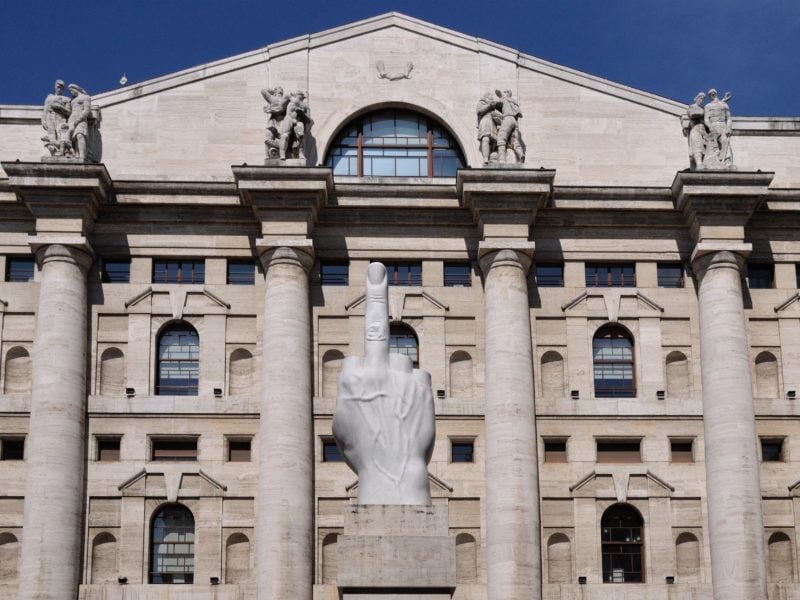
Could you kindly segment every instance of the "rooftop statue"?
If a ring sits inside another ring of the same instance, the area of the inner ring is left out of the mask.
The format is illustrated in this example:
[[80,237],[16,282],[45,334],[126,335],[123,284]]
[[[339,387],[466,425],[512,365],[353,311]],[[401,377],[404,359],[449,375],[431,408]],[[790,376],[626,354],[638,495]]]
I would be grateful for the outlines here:
[[99,131],[100,113],[98,108],[92,106],[91,98],[85,90],[75,83],[69,84],[70,99],[63,96],[64,84],[63,80],[56,80],[54,93],[48,95],[44,104],[42,116],[42,125],[48,134],[41,138],[51,156],[87,162],[95,162],[99,159],[100,147]]
[[305,135],[313,123],[310,117],[310,112],[305,93],[300,91],[285,95],[282,87],[262,89],[261,93],[267,104],[263,111],[269,115],[267,124],[265,141],[267,160],[276,160],[297,159],[305,161]]
[[358,504],[431,505],[427,466],[433,452],[435,432],[434,409],[430,373],[413,368],[409,356],[389,352],[388,281],[384,264],[372,263],[367,270],[365,324],[365,357],[347,357],[342,366],[333,421],[333,434],[346,462],[358,475]]
[[478,138],[484,165],[492,163],[508,163],[508,148],[514,151],[514,159],[509,162],[525,163],[525,149],[519,126],[519,120],[522,116],[518,101],[514,98],[510,90],[503,91],[495,90],[495,93],[487,92],[478,102],[476,110],[478,121]]
[[727,103],[732,94],[728,91],[723,98],[719,100],[717,91],[713,88],[708,91],[709,103],[702,107],[706,96],[703,92],[697,94],[692,104],[688,105],[686,115],[683,120],[684,134],[688,137],[690,164],[691,170],[731,170],[735,169],[730,141],[732,130],[732,121],[730,109]]

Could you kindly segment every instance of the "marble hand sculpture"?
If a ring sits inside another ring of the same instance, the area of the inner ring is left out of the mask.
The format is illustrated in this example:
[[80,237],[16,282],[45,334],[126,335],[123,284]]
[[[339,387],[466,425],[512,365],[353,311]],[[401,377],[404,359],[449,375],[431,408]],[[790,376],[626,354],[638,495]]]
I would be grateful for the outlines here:
[[346,462],[358,475],[358,504],[431,505],[431,499],[427,468],[433,451],[435,432],[434,406],[430,373],[413,368],[408,356],[389,352],[388,286],[386,269],[381,263],[371,263],[367,271],[365,325],[365,356],[345,358],[340,376],[333,422],[333,434]]

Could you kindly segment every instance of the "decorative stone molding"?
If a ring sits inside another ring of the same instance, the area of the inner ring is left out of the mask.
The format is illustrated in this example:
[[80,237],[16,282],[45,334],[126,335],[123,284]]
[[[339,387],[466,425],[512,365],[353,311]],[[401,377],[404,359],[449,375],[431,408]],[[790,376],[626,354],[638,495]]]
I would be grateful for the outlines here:
[[[637,290],[627,290],[619,288],[610,288],[595,292],[583,292],[569,302],[562,304],[561,308],[564,313],[572,310],[582,304],[588,303],[589,299],[602,299],[604,303],[608,321],[614,323],[618,322],[621,316],[635,318],[642,316],[638,313],[621,315],[622,298],[633,298],[650,310],[659,313],[663,313],[665,309],[661,306],[647,297]],[[587,313],[590,311],[587,306]]]
[[629,486],[631,477],[642,477],[656,486],[656,490],[662,490],[654,493],[648,492],[647,497],[656,497],[671,496],[675,491],[674,486],[657,476],[648,469],[640,467],[619,467],[604,469],[599,468],[590,472],[568,488],[574,497],[586,497],[586,492],[591,497],[596,493],[587,489],[589,485],[599,479],[606,478],[612,478],[616,497],[618,502],[626,502],[631,496]]

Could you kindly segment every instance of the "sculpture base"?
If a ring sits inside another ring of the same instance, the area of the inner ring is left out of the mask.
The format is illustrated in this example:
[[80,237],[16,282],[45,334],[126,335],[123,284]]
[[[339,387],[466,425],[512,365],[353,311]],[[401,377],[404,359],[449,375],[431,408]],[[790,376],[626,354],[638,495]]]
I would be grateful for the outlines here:
[[337,544],[339,553],[337,585],[344,600],[444,600],[450,598],[455,588],[455,540],[449,536],[447,506],[386,505],[355,505],[347,507],[345,514],[344,531]]
[[41,157],[41,162],[46,163],[61,163],[82,164],[91,162],[85,159],[76,157],[56,156],[46,155]]
[[524,163],[512,162],[507,162],[491,161],[491,160],[487,163],[483,163],[483,168],[494,169],[525,169]]
[[307,160],[298,158],[277,159],[271,158],[267,158],[263,161],[265,166],[282,167],[307,167]]

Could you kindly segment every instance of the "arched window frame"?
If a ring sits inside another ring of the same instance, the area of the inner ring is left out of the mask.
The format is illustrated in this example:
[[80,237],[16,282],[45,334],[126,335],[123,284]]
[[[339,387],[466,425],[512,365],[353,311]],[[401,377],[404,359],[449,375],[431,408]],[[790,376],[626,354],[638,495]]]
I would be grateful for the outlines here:
[[[157,337],[156,346],[156,378],[155,391],[156,395],[166,395],[197,396],[199,385],[199,369],[200,345],[199,334],[195,328],[187,322],[180,321],[171,323],[162,328]],[[167,337],[176,335],[187,336],[187,340],[193,336],[197,344],[171,344],[163,350],[180,346],[189,346],[194,349],[189,351],[189,358],[184,358],[178,354],[167,356],[162,352],[162,345]],[[166,367],[173,372],[188,374],[185,385],[164,384],[165,382],[181,380],[173,377],[166,379],[162,376]]]
[[638,510],[629,504],[613,504],[602,514],[600,526],[601,540],[601,567],[603,578],[603,583],[646,583],[645,570],[645,531],[644,520]]
[[[594,392],[595,398],[631,398],[636,397],[636,372],[634,339],[630,332],[621,326],[609,324],[599,328],[593,336],[592,345]],[[622,383],[615,385],[602,384],[609,381],[618,381]],[[609,375],[622,375],[620,379],[615,379]]]
[[[150,584],[192,584],[194,577],[194,558],[195,520],[192,511],[182,504],[166,504],[159,507],[153,514],[150,525],[150,549],[149,572],[148,580]],[[174,557],[179,561],[183,561],[182,570],[173,569],[168,571],[159,569],[159,560],[161,556]],[[167,526],[159,524],[159,518],[163,519],[170,511],[174,514],[180,514],[184,517],[187,524]],[[177,535],[170,540],[170,534]]]
[[[412,362],[413,368],[419,368],[419,340],[417,335],[413,328],[406,324],[401,322],[392,322],[390,325],[389,340],[389,352],[408,355]],[[409,343],[413,341],[413,344]]]
[[[329,148],[324,165],[333,167],[335,175],[351,176],[424,177],[454,177],[456,169],[465,167],[466,163],[463,153],[454,135],[441,123],[429,116],[407,108],[389,107],[366,112],[352,119],[340,129]],[[398,161],[392,160],[394,174],[376,172],[372,158],[379,159],[417,158],[417,161],[404,161],[410,166],[416,162],[420,169],[415,173],[397,173]],[[417,122],[417,135],[411,135],[410,130],[405,130],[398,123],[410,123],[413,119]],[[387,127],[391,119],[392,135],[375,135]],[[340,166],[343,162],[347,165],[343,170]],[[400,155],[404,150],[408,156]]]

